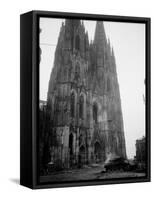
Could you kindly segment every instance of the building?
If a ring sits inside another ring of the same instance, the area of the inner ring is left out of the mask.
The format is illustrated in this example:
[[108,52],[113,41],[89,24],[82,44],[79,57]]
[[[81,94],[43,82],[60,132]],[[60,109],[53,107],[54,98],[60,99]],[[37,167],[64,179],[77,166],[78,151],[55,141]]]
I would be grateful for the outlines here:
[[46,108],[47,102],[43,100],[40,100],[39,103],[39,108],[42,112],[44,110],[45,112]]
[[119,88],[117,76],[114,52],[110,45],[110,41],[106,37],[104,26],[102,21],[96,22],[96,26],[94,40],[89,43],[88,34],[85,30],[83,21],[66,19],[61,27],[55,53],[54,64],[50,78],[47,99],[47,111],[49,115],[49,121],[50,127],[47,132],[50,145],[51,159],[56,166],[62,168],[67,168],[92,163],[104,162],[108,155],[109,154],[115,154],[126,158],[126,153],[124,132],[123,121]]
[[146,159],[145,155],[146,157],[146,142],[145,137],[141,137],[143,138],[136,140],[136,156],[135,157],[136,161],[141,163],[145,163]]

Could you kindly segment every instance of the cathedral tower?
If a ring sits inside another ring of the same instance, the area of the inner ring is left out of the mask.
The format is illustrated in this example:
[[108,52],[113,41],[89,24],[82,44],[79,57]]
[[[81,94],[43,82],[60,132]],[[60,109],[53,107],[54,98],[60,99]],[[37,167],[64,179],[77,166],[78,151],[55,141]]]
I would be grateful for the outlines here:
[[49,128],[48,132],[51,149],[51,159],[57,166],[66,168],[74,166],[79,166],[86,164],[100,162],[104,162],[109,153],[125,157],[126,157],[126,153],[124,133],[120,95],[117,77],[115,58],[113,49],[111,48],[109,40],[107,41],[103,22],[96,22],[96,27],[94,39],[89,45],[88,33],[85,30],[83,21],[66,19],[61,27],[55,54],[54,64],[50,78],[48,91],[47,108],[49,116]]

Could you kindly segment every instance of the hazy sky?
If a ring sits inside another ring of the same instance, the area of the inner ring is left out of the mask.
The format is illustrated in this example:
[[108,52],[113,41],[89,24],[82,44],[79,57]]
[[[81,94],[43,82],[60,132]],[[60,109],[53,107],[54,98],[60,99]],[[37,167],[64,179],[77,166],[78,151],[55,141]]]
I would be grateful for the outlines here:
[[[104,22],[105,29],[107,37],[109,38],[114,49],[115,56],[116,60],[118,79],[119,82],[121,99],[124,124],[124,129],[126,141],[126,149],[128,158],[132,158],[135,154],[135,141],[145,135],[145,107],[143,101],[143,96],[145,93],[144,81],[145,77],[145,24],[130,23],[110,22]],[[41,18],[40,21],[40,27],[42,31],[40,35],[40,46],[42,50],[41,60],[40,67],[40,100],[46,100],[47,96],[48,84],[54,60],[54,55],[58,37],[61,24],[64,19]],[[89,40],[93,39],[95,30],[96,21],[84,20],[85,27],[88,32],[89,36]]]

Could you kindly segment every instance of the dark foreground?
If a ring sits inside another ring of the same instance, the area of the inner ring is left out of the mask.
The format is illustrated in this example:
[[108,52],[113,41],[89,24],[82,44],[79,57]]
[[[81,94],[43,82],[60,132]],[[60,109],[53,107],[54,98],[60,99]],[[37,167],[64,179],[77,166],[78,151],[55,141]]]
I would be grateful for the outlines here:
[[64,170],[66,171],[53,172],[49,175],[43,176],[40,177],[40,182],[54,182],[69,181],[73,181],[90,180],[106,179],[123,178],[140,177],[144,177],[145,175],[145,173],[141,173],[129,171],[128,172],[118,171],[106,172],[102,172],[102,166],[98,165],[95,165],[90,167],[86,166],[84,168],[80,169]]

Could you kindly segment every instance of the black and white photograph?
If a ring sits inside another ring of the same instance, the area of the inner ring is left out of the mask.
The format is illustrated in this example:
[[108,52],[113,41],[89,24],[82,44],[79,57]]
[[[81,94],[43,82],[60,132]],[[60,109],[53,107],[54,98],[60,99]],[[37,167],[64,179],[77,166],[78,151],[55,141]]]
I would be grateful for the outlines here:
[[39,128],[38,160],[39,183],[56,183],[101,180],[109,180],[146,177],[147,173],[146,121],[145,91],[146,71],[145,53],[146,49],[145,23],[119,22],[98,20],[90,20],[44,17],[40,17],[39,22]]
[[0,103],[1,107],[0,156],[1,160],[0,169],[0,199],[8,200],[12,199],[19,200],[41,199],[71,200],[93,200],[98,199],[117,200],[124,200],[137,199],[141,200],[152,199],[154,187],[153,176],[154,156],[151,155],[154,150],[153,130],[154,108],[151,100],[154,99],[154,95],[151,89],[154,84],[154,71],[151,64],[153,60],[152,52],[154,45],[152,38],[152,31],[154,34],[154,22],[153,1],[128,0],[130,1],[116,0],[75,1],[69,0],[43,1],[28,0],[24,1],[18,0],[10,1],[1,1],[0,13],[1,25],[0,49],[1,59],[0,88],[1,94]]

